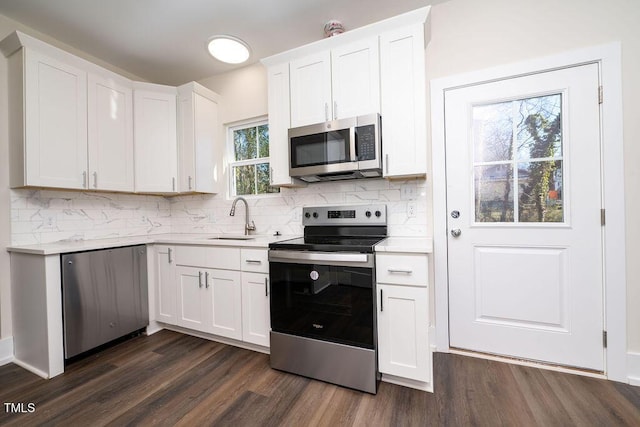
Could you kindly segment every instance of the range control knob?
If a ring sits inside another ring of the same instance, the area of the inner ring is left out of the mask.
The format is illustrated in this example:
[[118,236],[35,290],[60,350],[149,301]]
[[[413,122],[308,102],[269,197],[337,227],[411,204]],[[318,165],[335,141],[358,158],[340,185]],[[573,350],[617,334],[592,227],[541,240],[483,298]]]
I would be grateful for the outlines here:
[[309,212],[306,212],[305,214],[305,218],[307,218],[307,219],[311,217],[309,216],[311,216]]
[[370,213],[372,212],[367,210],[365,213],[365,215],[367,218],[371,217],[372,214]]
[[318,218],[318,213],[317,212],[313,212],[313,216],[314,218]]
[[380,216],[381,218],[382,213],[378,210],[376,211],[375,212],[375,216],[379,218]]

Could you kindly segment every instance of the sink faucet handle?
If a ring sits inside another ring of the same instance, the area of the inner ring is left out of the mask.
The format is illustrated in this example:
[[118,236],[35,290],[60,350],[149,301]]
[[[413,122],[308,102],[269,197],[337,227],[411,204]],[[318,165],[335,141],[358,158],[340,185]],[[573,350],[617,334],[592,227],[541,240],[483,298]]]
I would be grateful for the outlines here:
[[256,230],[256,226],[253,220],[252,219],[251,224],[247,223],[246,226],[245,225],[247,231],[254,231]]

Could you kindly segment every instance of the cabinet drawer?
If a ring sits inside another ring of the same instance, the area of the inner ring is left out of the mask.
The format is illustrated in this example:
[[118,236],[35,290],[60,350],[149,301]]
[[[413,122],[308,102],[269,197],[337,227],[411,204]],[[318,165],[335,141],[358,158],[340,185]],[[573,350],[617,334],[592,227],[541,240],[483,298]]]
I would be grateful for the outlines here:
[[428,263],[427,256],[418,254],[376,254],[376,278],[378,283],[382,283],[419,286],[427,286],[428,282]]
[[218,247],[183,246],[177,246],[175,249],[175,259],[176,265],[189,266],[207,268],[231,270],[240,270],[240,248]]
[[268,250],[264,249],[241,249],[241,267],[242,271],[254,272],[269,273],[268,256]]

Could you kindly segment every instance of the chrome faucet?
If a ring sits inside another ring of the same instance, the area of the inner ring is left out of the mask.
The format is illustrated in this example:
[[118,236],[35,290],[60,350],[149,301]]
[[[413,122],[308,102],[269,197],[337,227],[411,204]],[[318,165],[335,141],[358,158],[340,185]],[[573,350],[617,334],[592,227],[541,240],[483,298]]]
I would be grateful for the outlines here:
[[229,215],[231,216],[235,216],[235,211],[237,202],[240,201],[244,202],[245,208],[245,221],[246,221],[244,229],[244,235],[248,235],[250,231],[255,231],[256,227],[254,221],[249,222],[249,209],[247,201],[242,197],[236,197],[233,202]]

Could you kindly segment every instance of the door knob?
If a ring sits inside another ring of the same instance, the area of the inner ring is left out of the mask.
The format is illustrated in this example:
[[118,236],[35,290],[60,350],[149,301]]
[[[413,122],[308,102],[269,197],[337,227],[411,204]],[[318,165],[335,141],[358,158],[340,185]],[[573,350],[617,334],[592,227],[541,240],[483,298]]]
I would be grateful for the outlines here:
[[459,229],[453,229],[450,231],[452,236],[456,238],[460,236],[461,234],[461,230]]
[[460,216],[460,212],[456,210],[452,210],[450,214],[452,218],[459,218]]

